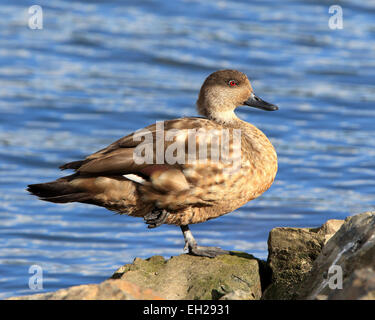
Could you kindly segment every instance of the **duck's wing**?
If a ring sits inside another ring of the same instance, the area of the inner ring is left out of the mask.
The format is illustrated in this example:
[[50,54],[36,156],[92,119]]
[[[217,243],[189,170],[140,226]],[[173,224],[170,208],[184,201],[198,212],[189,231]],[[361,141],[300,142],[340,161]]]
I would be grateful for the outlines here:
[[[113,175],[120,174],[139,174],[144,175],[145,168],[155,164],[160,164],[160,160],[156,158],[158,153],[163,152],[172,144],[175,142],[175,139],[168,140],[163,138],[163,132],[178,132],[175,130],[180,130],[180,132],[185,133],[190,129],[198,129],[203,128],[206,130],[215,129],[216,124],[206,118],[192,117],[165,121],[151,125],[130,134],[116,141],[105,148],[98,151],[90,155],[83,160],[69,162],[59,167],[63,170],[68,169],[72,169],[80,173],[93,174],[97,175],[102,174],[109,174]],[[149,148],[152,152],[153,158],[145,163],[141,163],[141,161],[135,161],[135,156],[136,148],[142,144],[142,148]],[[163,141],[163,147],[160,146],[160,137]],[[178,167],[180,164],[174,164],[173,167]],[[165,150],[157,150],[162,148]]]

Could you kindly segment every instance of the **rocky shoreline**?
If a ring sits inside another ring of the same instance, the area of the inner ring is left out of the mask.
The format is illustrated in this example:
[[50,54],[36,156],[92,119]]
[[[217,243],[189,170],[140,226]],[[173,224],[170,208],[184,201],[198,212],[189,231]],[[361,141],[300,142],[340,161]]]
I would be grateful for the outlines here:
[[53,292],[9,298],[13,300],[40,300],[83,299],[87,300],[102,299],[152,300],[157,299],[222,300],[285,300],[306,299],[310,300],[359,299],[375,299],[375,212],[366,212],[340,220],[329,220],[319,228],[273,228],[269,234],[268,247],[269,255],[266,262],[246,253],[233,251],[230,255],[222,255],[212,259],[184,254],[166,259],[160,256],[154,256],[146,260],[137,258],[131,263],[120,267],[111,278],[99,284],[75,286]]

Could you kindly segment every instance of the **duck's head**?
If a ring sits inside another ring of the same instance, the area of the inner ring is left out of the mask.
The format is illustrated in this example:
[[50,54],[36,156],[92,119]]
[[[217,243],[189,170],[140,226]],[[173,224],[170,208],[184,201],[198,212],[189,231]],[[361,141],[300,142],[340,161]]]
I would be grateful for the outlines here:
[[236,70],[219,70],[208,76],[202,85],[197,102],[198,113],[210,119],[220,122],[230,122],[237,118],[233,111],[239,106],[246,105],[252,107],[268,111],[273,111],[278,110],[277,106],[269,103],[261,99],[254,94],[249,80],[245,74]]

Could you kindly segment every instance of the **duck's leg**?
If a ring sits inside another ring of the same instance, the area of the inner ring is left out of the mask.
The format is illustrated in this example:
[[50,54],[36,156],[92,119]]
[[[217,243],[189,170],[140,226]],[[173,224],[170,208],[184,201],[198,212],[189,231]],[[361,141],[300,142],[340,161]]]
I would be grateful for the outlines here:
[[212,258],[218,256],[216,255],[229,254],[230,252],[217,247],[198,246],[196,241],[193,236],[188,226],[189,225],[182,225],[181,229],[183,233],[185,241],[185,245],[184,249],[189,250],[189,254],[191,254],[199,256],[203,256]]
[[155,228],[163,224],[169,215],[169,213],[168,211],[164,209],[154,208],[151,212],[144,216],[145,223],[148,224],[148,228]]

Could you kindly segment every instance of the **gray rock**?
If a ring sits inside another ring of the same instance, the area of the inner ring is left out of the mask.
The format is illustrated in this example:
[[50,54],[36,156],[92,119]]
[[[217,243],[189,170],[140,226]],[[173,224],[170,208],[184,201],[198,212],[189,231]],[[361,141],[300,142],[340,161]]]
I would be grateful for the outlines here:
[[268,245],[269,254],[267,262],[272,272],[272,283],[264,293],[262,299],[268,300],[271,299],[295,299],[297,296],[297,288],[312,268],[313,261],[318,257],[324,245],[333,234],[341,227],[344,222],[343,220],[328,220],[324,225],[318,228],[273,228],[269,234]]
[[[328,297],[329,300],[375,300],[375,272],[373,268],[363,268],[354,271],[343,283],[343,290],[332,290]],[[325,298],[324,296],[320,298]]]
[[374,289],[375,275],[374,271],[375,263],[375,212],[367,212],[352,217],[348,217],[343,225],[337,233],[327,242],[318,258],[314,261],[312,269],[307,276],[301,285],[298,291],[298,299],[364,299],[374,297]]

